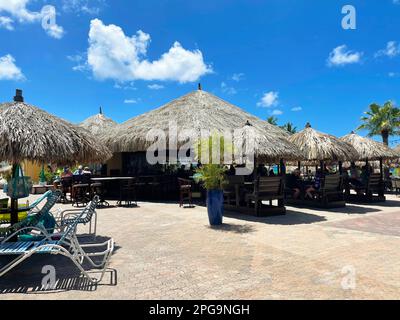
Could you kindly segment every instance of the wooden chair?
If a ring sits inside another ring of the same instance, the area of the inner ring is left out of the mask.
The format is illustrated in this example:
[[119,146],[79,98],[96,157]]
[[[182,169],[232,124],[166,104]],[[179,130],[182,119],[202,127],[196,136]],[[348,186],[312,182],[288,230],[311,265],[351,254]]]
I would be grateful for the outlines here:
[[271,205],[273,200],[278,200],[278,208],[284,208],[283,199],[284,201],[284,181],[283,177],[278,176],[276,177],[259,177],[256,181],[254,185],[254,189],[253,193],[247,194],[246,193],[245,200],[249,208],[251,203],[254,200],[255,212],[256,216],[259,216],[259,211],[262,201],[270,201]]
[[400,180],[397,179],[393,179],[392,182],[392,191],[393,189],[397,197],[399,195],[400,191]]
[[[120,190],[120,197],[118,203],[117,201],[117,206],[126,206],[130,207],[132,206],[136,206],[137,208],[137,198],[135,180],[131,179],[129,180],[125,180],[121,181]],[[125,204],[123,205],[123,201]]]
[[180,197],[180,207],[183,207],[184,205],[184,201],[187,200],[189,201],[189,206],[192,206],[192,187],[191,180],[180,178],[178,178],[179,189]]
[[355,195],[350,195],[349,189],[347,192],[347,198],[351,200],[367,202],[380,201],[385,201],[386,199],[384,195],[384,186],[383,182],[381,178],[381,174],[377,173],[371,173],[368,178],[367,182],[365,186],[357,187],[352,188],[358,193]]
[[232,199],[237,207],[240,205],[240,186],[245,184],[244,183],[244,176],[228,176],[227,179],[227,183],[224,187],[223,193],[224,197],[224,203],[228,205],[230,205],[232,201]]
[[343,187],[343,180],[340,174],[333,174],[327,175],[321,180],[321,185],[320,189],[316,193],[316,200],[320,202],[324,207],[328,207],[332,202],[340,202],[345,206]]
[[60,198],[60,202],[64,203],[64,204],[69,202],[68,198],[67,200],[67,196],[68,192],[71,196],[72,194],[72,189],[73,181],[73,177],[71,176],[72,177],[67,177],[61,178],[60,184],[60,188],[62,192],[62,196]]

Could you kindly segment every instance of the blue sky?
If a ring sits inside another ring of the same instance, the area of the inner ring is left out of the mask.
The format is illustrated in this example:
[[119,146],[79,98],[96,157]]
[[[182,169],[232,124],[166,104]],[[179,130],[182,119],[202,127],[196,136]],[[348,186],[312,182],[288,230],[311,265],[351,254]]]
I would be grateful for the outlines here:
[[[301,129],[308,120],[318,130],[340,136],[347,134],[358,126],[361,115],[372,102],[383,103],[388,100],[399,101],[400,67],[400,3],[394,0],[347,1],[331,0],[321,1],[303,0],[173,1],[77,0],[43,1],[39,0],[0,0],[0,101],[11,101],[16,88],[23,88],[26,101],[73,122],[79,122],[98,112],[99,106],[103,106],[105,114],[119,123],[154,108],[197,88],[198,81],[202,83],[203,89],[219,96],[264,119],[276,113],[281,124],[290,121]],[[356,30],[342,29],[342,6],[352,4],[356,10]],[[57,22],[50,27],[42,26],[43,16],[53,8]]]

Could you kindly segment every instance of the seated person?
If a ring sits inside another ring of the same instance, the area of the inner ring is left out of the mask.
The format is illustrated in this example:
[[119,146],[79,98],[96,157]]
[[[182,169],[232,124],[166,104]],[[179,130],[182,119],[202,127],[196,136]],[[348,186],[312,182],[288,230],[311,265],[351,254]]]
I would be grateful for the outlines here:
[[272,177],[276,176],[274,171],[272,168],[269,172],[269,176]]
[[72,172],[71,172],[69,167],[67,166],[66,166],[61,174],[61,179],[65,178],[69,178],[73,176]]
[[263,177],[268,176],[268,172],[265,166],[266,165],[260,164],[257,169],[257,174],[258,176],[262,176]]
[[89,167],[85,167],[83,171],[83,174],[86,175],[90,175],[93,173],[91,172]]
[[371,171],[372,173],[372,168],[368,168],[367,166],[363,166],[362,169],[360,177],[360,181],[363,186],[367,185],[370,174]]
[[307,188],[305,197],[311,199],[313,199],[314,195],[314,193],[318,191],[319,190],[321,186],[322,172],[319,168],[316,172],[315,179],[313,185]]
[[227,175],[230,176],[235,176],[236,174],[236,170],[233,165],[230,165],[228,172],[227,170]]
[[78,168],[73,174],[75,176],[83,175],[84,174],[83,171],[84,173],[83,167],[81,164]]
[[356,188],[362,187],[363,184],[360,177],[358,169],[355,164],[356,163],[352,163],[350,169],[350,176],[348,182],[349,180],[350,185],[351,185]]
[[298,199],[301,193],[301,189],[302,187],[300,179],[300,171],[299,169],[295,169],[287,178],[286,181],[286,186],[290,189],[292,190],[294,199]]

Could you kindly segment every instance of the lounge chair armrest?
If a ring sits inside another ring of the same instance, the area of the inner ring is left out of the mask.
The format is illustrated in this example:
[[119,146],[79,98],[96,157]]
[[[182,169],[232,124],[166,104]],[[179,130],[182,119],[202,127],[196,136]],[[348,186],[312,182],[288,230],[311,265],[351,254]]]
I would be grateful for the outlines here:
[[80,209],[66,209],[68,210],[64,210],[57,213],[57,217],[56,220],[62,221],[65,217],[74,214],[76,215],[82,212],[82,210]]
[[112,240],[113,243],[113,240],[111,239],[109,240],[105,241],[104,243],[96,244],[85,244],[79,245],[83,248],[92,248],[106,246],[106,245],[108,246],[110,245],[110,241]]
[[1,244],[3,244],[7,242],[11,239],[13,238],[23,231],[31,230],[32,231],[38,231],[46,237],[46,239],[51,240],[51,236],[49,234],[45,229],[33,226],[29,226],[31,227],[26,227],[19,229],[15,232],[4,239],[2,240]]

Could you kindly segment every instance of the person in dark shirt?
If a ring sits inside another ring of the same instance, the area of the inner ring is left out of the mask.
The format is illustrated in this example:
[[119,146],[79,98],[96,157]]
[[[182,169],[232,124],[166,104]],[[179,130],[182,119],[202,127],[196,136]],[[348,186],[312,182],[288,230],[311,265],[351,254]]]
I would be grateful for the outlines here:
[[314,184],[308,188],[307,187],[306,193],[306,197],[313,199],[313,194],[320,189],[321,185],[321,180],[323,176],[322,172],[319,168],[316,172]]
[[288,188],[292,190],[294,199],[298,199],[300,195],[301,191],[300,172],[300,170],[296,169],[289,175],[286,181],[286,184]]

